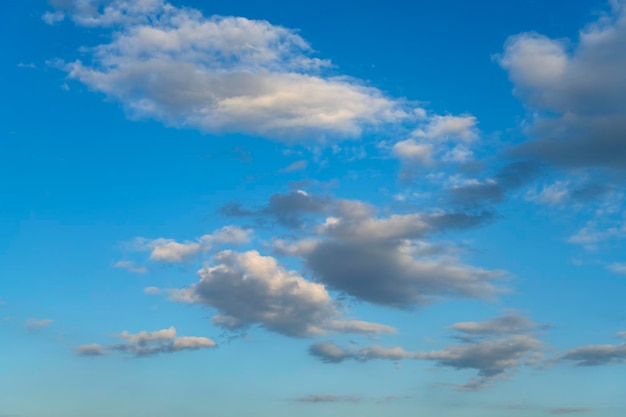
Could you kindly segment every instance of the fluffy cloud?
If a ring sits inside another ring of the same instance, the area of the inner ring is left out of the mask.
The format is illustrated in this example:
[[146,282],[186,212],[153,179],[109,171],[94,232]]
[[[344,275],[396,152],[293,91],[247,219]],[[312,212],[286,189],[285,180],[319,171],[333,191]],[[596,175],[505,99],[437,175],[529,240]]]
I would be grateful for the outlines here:
[[[156,261],[175,263],[187,261],[200,253],[210,250],[213,244],[241,244],[249,241],[252,231],[248,229],[244,229],[234,226],[226,226],[210,234],[206,234],[193,241],[179,242],[173,239],[161,238],[154,239],[136,238],[131,244],[127,245],[128,249],[139,251],[150,251],[150,259]],[[132,265],[125,261],[120,261],[115,266],[129,269]]]
[[430,352],[411,352],[399,347],[390,347],[374,346],[356,351],[344,348],[331,342],[314,343],[308,350],[311,355],[326,363],[338,363],[347,360],[366,361],[378,359],[396,361],[408,359],[434,361],[440,366],[458,369],[469,369],[477,371],[477,376],[466,383],[456,387],[460,390],[479,390],[495,379],[504,378],[525,362],[531,364],[536,356],[542,354],[538,351],[542,346],[541,342],[529,334],[533,329],[541,326],[521,316],[509,315],[482,322],[470,322],[456,323],[448,328],[466,335],[481,336],[481,338],[467,338],[463,344],[449,346],[444,349]]
[[216,255],[212,266],[207,266],[198,272],[201,281],[189,287],[171,292],[173,299],[178,301],[201,304],[214,309],[220,313],[212,319],[215,324],[231,330],[239,329],[258,324],[271,331],[294,337],[308,337],[331,331],[346,333],[393,333],[395,329],[383,325],[355,320],[345,320],[340,317],[336,304],[322,284],[310,282],[294,272],[286,270],[273,257],[261,255],[255,251],[240,253],[232,251],[222,251]]
[[508,72],[511,80],[515,85],[515,93],[537,114],[528,132],[534,139],[518,148],[516,153],[539,158],[561,165],[577,167],[598,166],[623,170],[626,165],[626,81],[623,75],[626,71],[626,11],[621,0],[612,2],[613,10],[581,31],[577,44],[571,49],[562,41],[531,33],[514,36],[507,41],[500,63]]
[[105,355],[110,351],[118,351],[138,357],[150,356],[162,353],[173,353],[185,350],[194,350],[212,348],[216,346],[215,342],[209,338],[190,336],[177,337],[175,327],[169,327],[171,328],[150,332],[143,331],[134,335],[125,331],[116,336],[124,341],[121,343],[105,346],[97,344],[83,345],[76,348],[76,353],[82,356],[101,356]]
[[371,208],[360,202],[344,202],[341,209],[336,210],[336,217],[329,217],[316,231],[325,238],[315,241],[305,241],[297,245],[291,253],[300,255],[305,265],[314,275],[316,279],[333,289],[344,292],[361,300],[397,308],[411,308],[449,297],[488,299],[501,292],[492,282],[502,277],[502,271],[491,271],[463,264],[454,258],[434,259],[426,257],[419,258],[420,248],[411,241],[425,238],[429,235],[447,230],[473,227],[491,219],[491,214],[487,212],[471,213],[458,212],[444,213],[412,213],[378,218],[373,215]]
[[330,66],[329,62],[313,57],[310,45],[294,31],[262,21],[236,17],[205,17],[196,9],[175,7],[163,1],[149,0],[135,2],[116,0],[99,9],[97,1],[73,1],[61,8],[80,26],[107,26],[113,31],[112,42],[89,49],[89,63],[77,61],[64,65],[69,77],[122,102],[131,116],[154,118],[172,126],[189,126],[209,132],[239,132],[279,139],[289,142],[311,138],[324,141],[326,137],[357,137],[365,129],[388,123],[396,123],[409,117],[400,102],[387,98],[378,90],[346,77],[323,75],[321,69]]

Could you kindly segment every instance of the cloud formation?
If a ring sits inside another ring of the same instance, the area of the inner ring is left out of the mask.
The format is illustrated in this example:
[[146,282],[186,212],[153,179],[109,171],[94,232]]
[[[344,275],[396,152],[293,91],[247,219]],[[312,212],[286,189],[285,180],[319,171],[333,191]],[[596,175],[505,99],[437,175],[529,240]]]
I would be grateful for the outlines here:
[[[309,349],[309,354],[326,363],[338,363],[348,360],[354,360],[362,362],[379,359],[396,361],[409,359],[434,361],[439,366],[457,369],[469,369],[477,371],[477,376],[466,383],[455,386],[459,390],[480,390],[493,380],[505,378],[524,363],[531,364],[541,353],[542,343],[531,335],[532,330],[541,326],[521,316],[508,315],[483,322],[464,322],[454,324],[448,328],[464,334],[463,343],[449,346],[441,350],[426,352],[411,352],[399,347],[391,347],[375,346],[361,349],[357,351],[341,347],[331,342],[314,343]],[[467,338],[468,332],[472,336]]]
[[211,266],[207,266],[198,271],[199,282],[183,289],[170,291],[172,298],[177,301],[200,304],[215,309],[220,313],[213,318],[213,323],[230,330],[242,329],[254,325],[260,325],[271,331],[293,337],[308,337],[330,332],[373,334],[395,332],[394,328],[379,324],[341,318],[337,305],[322,284],[310,282],[295,272],[286,269],[270,256],[262,256],[258,251],[250,251],[242,253],[226,250],[215,255]]
[[511,37],[506,43],[504,52],[499,59],[501,66],[506,70],[515,86],[514,92],[536,114],[527,132],[534,139],[517,148],[515,154],[537,158],[566,167],[601,167],[622,170],[626,167],[626,82],[623,75],[626,71],[626,9],[622,0],[611,2],[612,9],[580,32],[578,41],[571,49],[565,42],[534,33],[525,33]]
[[[249,242],[252,231],[249,229],[243,229],[236,226],[226,226],[210,234],[206,234],[198,238],[194,241],[189,241],[179,242],[173,239],[165,238],[150,239],[142,238],[137,238],[131,243],[126,245],[127,249],[138,251],[150,251],[150,260],[171,263],[177,263],[186,261],[196,256],[200,253],[209,251],[214,244],[229,244],[236,245]],[[115,266],[125,268],[134,272],[139,272],[135,266],[127,261],[120,261]],[[135,271],[131,270],[131,266]]]
[[563,360],[574,362],[577,366],[597,366],[613,364],[621,364],[626,363],[626,343],[621,343],[619,344],[591,345],[572,349],[565,353],[562,357]]
[[214,341],[205,337],[187,336],[177,337],[175,327],[151,332],[144,331],[134,334],[125,331],[115,337],[122,339],[123,343],[108,345],[91,344],[78,346],[75,350],[78,355],[85,356],[103,356],[112,351],[116,351],[128,354],[137,357],[142,357],[151,356],[163,353],[173,353],[188,350],[197,350],[201,349],[212,348],[216,346]]
[[[106,27],[112,31],[112,42],[88,49],[88,63],[77,61],[63,65],[70,77],[121,102],[132,117],[153,118],[172,126],[189,126],[213,133],[238,132],[292,142],[307,139],[322,141],[332,137],[358,137],[364,129],[407,119],[409,115],[400,102],[386,97],[378,90],[349,77],[324,75],[323,68],[331,66],[328,61],[314,57],[311,46],[294,31],[259,20],[252,20],[241,17],[204,17],[200,11],[189,8],[180,8],[159,0],[146,0],[139,2],[116,0],[99,9],[97,0],[68,2],[60,11],[68,14],[77,25]],[[58,21],[62,14],[45,14],[45,21]]]

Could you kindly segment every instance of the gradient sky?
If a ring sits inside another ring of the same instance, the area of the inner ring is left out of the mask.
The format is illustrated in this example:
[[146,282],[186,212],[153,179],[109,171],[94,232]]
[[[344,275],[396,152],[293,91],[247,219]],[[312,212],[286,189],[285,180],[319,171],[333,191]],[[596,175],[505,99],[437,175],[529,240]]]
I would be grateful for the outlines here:
[[191,417],[374,416],[527,417],[558,415],[617,417],[626,414],[626,311],[626,214],[626,1],[536,0],[305,1],[25,0],[0,4],[2,55],[0,62],[0,368],[0,417]]

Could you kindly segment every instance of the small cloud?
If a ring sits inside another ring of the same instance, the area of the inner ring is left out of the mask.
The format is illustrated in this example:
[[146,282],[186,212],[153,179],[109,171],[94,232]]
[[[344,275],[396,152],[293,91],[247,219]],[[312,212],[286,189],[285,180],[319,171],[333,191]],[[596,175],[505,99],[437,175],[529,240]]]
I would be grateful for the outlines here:
[[30,318],[32,319],[27,320],[25,324],[26,328],[30,330],[33,330],[42,329],[49,326],[53,323],[53,320],[49,319],[36,319]]
[[31,62],[29,63],[25,63],[21,62],[16,65],[20,68],[35,69],[36,67],[37,66],[33,63]]
[[76,355],[85,356],[104,356],[110,351],[115,351],[125,353],[137,357],[144,357],[167,353],[174,353],[186,350],[197,350],[201,349],[214,348],[217,344],[212,340],[205,337],[187,336],[179,337],[174,327],[169,328],[152,332],[143,331],[133,334],[125,331],[115,336],[123,341],[120,343],[105,346],[97,344],[82,345],[75,348]]
[[622,275],[626,275],[626,263],[613,263],[607,267],[608,270],[613,273]]
[[133,273],[144,274],[148,272],[148,270],[146,267],[138,266],[132,261],[122,260],[118,261],[114,264],[114,268],[125,269],[128,271]]
[[144,294],[151,295],[157,295],[163,293],[164,291],[157,287],[152,286],[144,289]]
[[96,344],[92,344],[90,345],[83,345],[76,348],[75,351],[78,355],[83,356],[102,356],[106,355],[107,348],[103,346]]
[[292,163],[286,167],[280,170],[281,173],[287,173],[306,169],[308,165],[308,161],[306,160],[300,160]]
[[60,11],[55,11],[57,12],[46,12],[43,16],[42,14],[42,19],[45,23],[49,25],[53,25],[62,21],[66,18],[64,13]]
[[583,407],[557,407],[559,408],[554,408],[549,411],[550,414],[557,415],[567,414],[582,413],[588,412],[593,410],[591,408]]
[[353,396],[321,395],[323,394],[313,394],[303,397],[295,398],[292,400],[297,402],[312,403],[328,403],[347,402],[354,403],[359,402],[363,399],[361,397]]

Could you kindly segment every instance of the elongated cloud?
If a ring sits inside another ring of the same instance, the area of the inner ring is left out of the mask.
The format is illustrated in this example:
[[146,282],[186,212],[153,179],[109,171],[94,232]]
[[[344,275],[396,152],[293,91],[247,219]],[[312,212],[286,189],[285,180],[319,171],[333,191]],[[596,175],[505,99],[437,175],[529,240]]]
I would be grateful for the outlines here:
[[[150,251],[150,260],[172,263],[177,263],[186,261],[194,257],[200,253],[208,251],[216,244],[227,244],[236,245],[249,242],[252,231],[249,229],[244,229],[234,226],[226,226],[210,234],[206,234],[198,238],[194,241],[189,241],[179,242],[173,239],[165,238],[150,239],[142,238],[136,238],[132,243],[125,245],[129,250],[144,251]],[[127,261],[116,262],[116,267],[126,268],[134,272],[146,272]]]
[[521,316],[508,315],[483,322],[465,322],[453,324],[449,328],[461,333],[479,334],[486,337],[482,339],[465,339],[465,343],[449,346],[441,350],[426,352],[410,352],[401,347],[374,346],[353,351],[330,342],[314,343],[309,349],[309,354],[326,363],[338,363],[348,360],[354,360],[362,362],[373,360],[423,360],[432,361],[441,366],[456,369],[469,369],[477,371],[477,376],[464,384],[455,386],[459,390],[476,390],[481,389],[494,380],[504,378],[525,363],[531,364],[536,357],[541,355],[541,342],[528,333],[541,326]]
[[108,345],[91,344],[78,346],[75,350],[78,355],[85,356],[104,356],[110,352],[117,351],[122,352],[137,357],[151,356],[163,353],[173,353],[185,350],[197,350],[201,349],[212,348],[216,346],[214,341],[206,337],[186,336],[178,337],[175,327],[151,332],[144,331],[134,334],[125,331],[116,336],[124,341],[123,343]]
[[[294,31],[262,21],[236,17],[205,17],[197,9],[179,8],[160,0],[135,2],[117,0],[104,2],[86,0],[69,2],[62,8],[77,25],[104,27],[112,31],[112,42],[89,48],[89,62],[75,61],[64,65],[69,77],[122,102],[130,116],[155,118],[173,126],[189,126],[213,133],[239,132],[279,139],[290,142],[306,139],[325,140],[326,136],[341,137],[357,137],[365,129],[388,123],[396,123],[409,117],[400,102],[387,98],[378,90],[348,77],[323,75],[322,68],[330,66],[329,62],[313,56],[311,46]],[[46,14],[45,20],[51,22],[61,20],[62,14]]]

